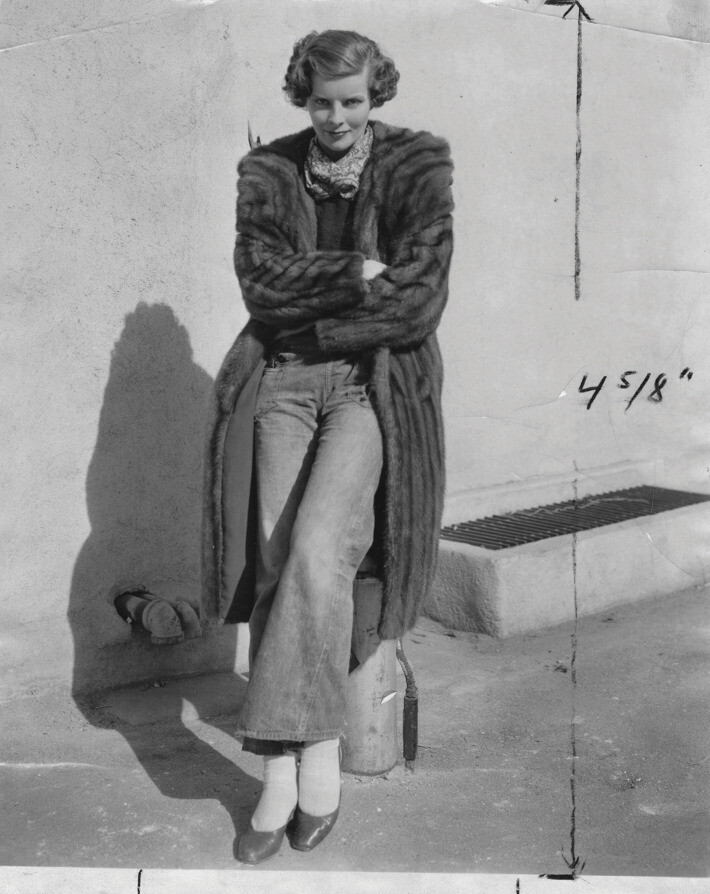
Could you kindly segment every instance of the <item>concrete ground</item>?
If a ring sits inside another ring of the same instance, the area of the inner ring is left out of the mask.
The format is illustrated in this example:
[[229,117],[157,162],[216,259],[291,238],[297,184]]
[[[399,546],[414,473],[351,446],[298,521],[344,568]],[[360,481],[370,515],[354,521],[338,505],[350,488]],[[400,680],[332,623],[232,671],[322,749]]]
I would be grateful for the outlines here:
[[234,838],[246,826],[259,792],[260,758],[243,752],[233,738],[235,712],[246,684],[238,675],[224,674],[145,685],[100,696],[80,709],[55,692],[38,692],[4,707],[1,771],[3,799],[0,863],[9,866],[54,866],[229,870],[256,873],[266,870],[541,874],[569,872],[562,857],[573,853],[585,863],[583,876],[708,876],[709,835],[708,802],[710,759],[707,707],[710,678],[708,672],[709,592],[706,588],[621,607],[579,620],[576,639],[576,684],[571,667],[573,624],[502,640],[450,631],[425,618],[404,641],[419,687],[420,748],[413,773],[400,764],[384,778],[344,776],[341,815],[331,836],[309,855],[292,850],[286,841],[278,856],[258,867],[244,867],[233,859]]

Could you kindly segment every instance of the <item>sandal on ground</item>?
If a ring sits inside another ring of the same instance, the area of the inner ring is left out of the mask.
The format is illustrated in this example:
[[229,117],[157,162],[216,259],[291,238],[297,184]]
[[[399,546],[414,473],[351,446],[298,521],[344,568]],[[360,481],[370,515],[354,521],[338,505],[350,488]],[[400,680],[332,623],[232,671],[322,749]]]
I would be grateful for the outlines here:
[[184,600],[174,603],[174,608],[179,618],[182,629],[186,640],[197,638],[202,636],[202,629],[198,613],[190,603]]
[[180,643],[187,639],[193,639],[202,635],[202,629],[198,613],[190,603],[184,600],[173,603],[142,588],[137,588],[119,594],[114,600],[114,604],[120,616],[130,623],[135,623],[147,630],[151,635],[151,643],[159,645],[167,645]]
[[152,644],[164,645],[176,644],[185,640],[185,634],[181,625],[179,616],[174,605],[162,598],[146,594],[143,598],[147,599],[148,603],[143,609],[141,623],[144,628],[150,632]]

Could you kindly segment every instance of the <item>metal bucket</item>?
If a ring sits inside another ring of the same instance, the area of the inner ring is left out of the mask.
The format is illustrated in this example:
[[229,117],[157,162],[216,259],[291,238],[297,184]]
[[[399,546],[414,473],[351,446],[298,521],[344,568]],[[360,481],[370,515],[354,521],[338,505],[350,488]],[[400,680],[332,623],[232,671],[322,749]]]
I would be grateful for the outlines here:
[[382,582],[374,577],[356,578],[354,586],[354,611],[352,649],[359,663],[349,676],[342,770],[357,775],[382,775],[391,770],[397,762],[396,640],[381,640],[377,634],[382,598]]

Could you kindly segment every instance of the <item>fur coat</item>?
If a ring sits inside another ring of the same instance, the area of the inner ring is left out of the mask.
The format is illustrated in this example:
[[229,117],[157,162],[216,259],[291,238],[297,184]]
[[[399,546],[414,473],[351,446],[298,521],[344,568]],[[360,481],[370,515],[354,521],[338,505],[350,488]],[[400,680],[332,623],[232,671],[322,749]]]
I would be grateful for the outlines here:
[[[447,142],[428,133],[394,127],[375,121],[372,151],[361,177],[354,218],[354,251],[318,251],[315,205],[304,186],[303,167],[313,132],[312,128],[253,149],[239,164],[235,267],[250,319],[227,354],[216,381],[206,467],[203,551],[203,616],[208,623],[248,621],[252,606],[255,545],[252,473],[253,407],[258,383],[273,335],[279,330],[314,323],[320,349],[339,357],[361,352],[370,362],[371,397],[383,436],[384,467],[376,504],[375,546],[383,582],[383,601],[378,632],[382,639],[397,638],[413,627],[434,578],[444,493],[444,449],[441,410],[442,364],[435,332],[447,299],[452,240],[451,160]],[[387,268],[371,281],[362,278],[364,259],[380,260]]]

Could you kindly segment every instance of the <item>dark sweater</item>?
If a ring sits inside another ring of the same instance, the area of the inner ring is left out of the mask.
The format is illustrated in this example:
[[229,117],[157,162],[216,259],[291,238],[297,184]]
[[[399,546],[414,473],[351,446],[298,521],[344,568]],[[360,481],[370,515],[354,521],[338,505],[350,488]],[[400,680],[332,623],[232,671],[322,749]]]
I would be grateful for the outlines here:
[[[339,195],[336,195],[316,202],[317,236],[317,249],[321,251],[352,251],[354,246],[353,241],[353,219],[356,200],[348,200]],[[318,348],[314,325],[292,335],[286,334],[280,337],[274,345],[274,349],[283,352],[291,352],[311,355],[323,353]]]
[[348,251],[353,249],[353,220],[355,201],[345,199],[339,195],[316,202],[316,214],[318,227],[317,244],[318,250],[343,250]]

